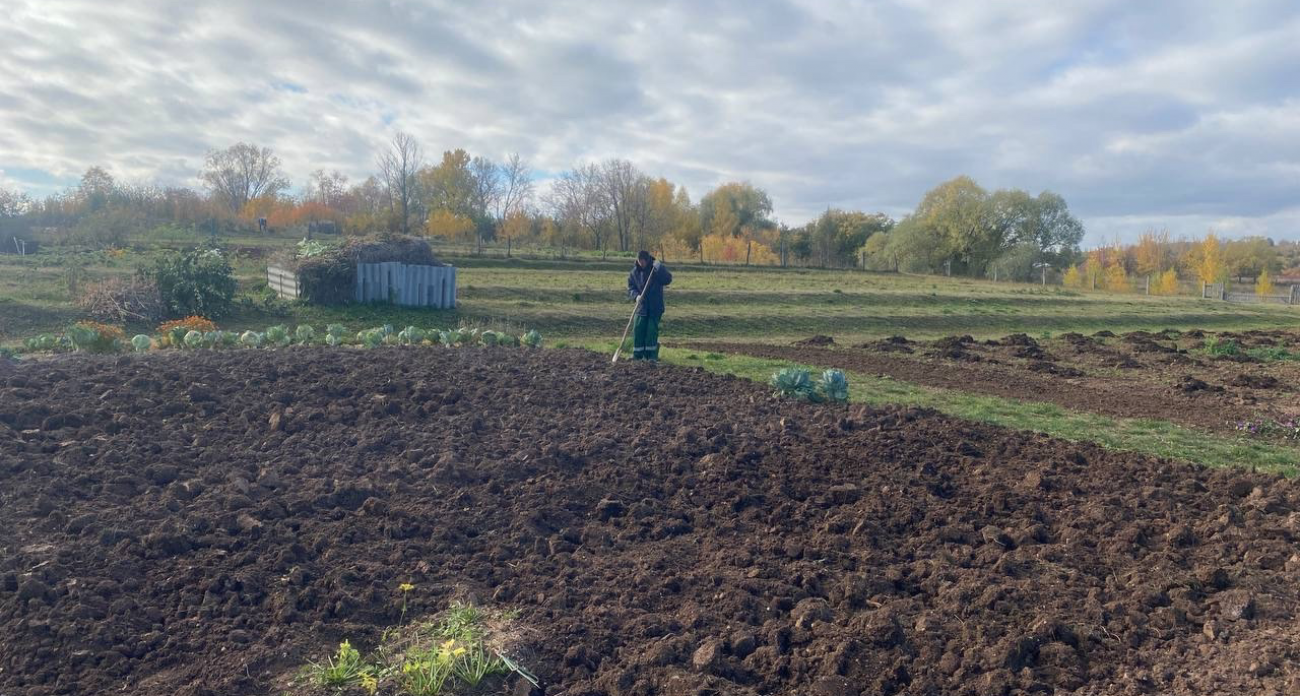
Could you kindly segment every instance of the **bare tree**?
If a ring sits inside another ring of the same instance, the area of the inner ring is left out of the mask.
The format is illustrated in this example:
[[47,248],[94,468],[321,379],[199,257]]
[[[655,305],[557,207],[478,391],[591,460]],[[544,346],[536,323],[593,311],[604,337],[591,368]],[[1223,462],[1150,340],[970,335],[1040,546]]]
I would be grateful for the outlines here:
[[628,251],[631,245],[635,203],[638,191],[638,183],[645,178],[630,161],[618,159],[610,159],[600,166],[600,182],[605,202],[608,207],[618,238],[620,251]]
[[605,232],[608,221],[608,207],[604,198],[601,167],[595,164],[585,164],[563,173],[553,184],[547,202],[555,218],[581,235],[591,235],[596,249],[604,250],[608,241]]
[[280,172],[281,162],[271,149],[247,143],[238,143],[224,150],[215,150],[208,153],[200,178],[215,198],[227,205],[237,215],[249,201],[262,196],[275,195],[289,187],[289,180]]
[[480,252],[483,239],[484,225],[491,226],[495,223],[489,218],[498,204],[501,194],[501,171],[490,159],[479,156],[473,158],[469,165],[469,170],[473,188],[472,193],[472,208],[479,213],[476,223],[476,247]]
[[423,165],[422,151],[418,143],[412,135],[399,131],[394,136],[387,151],[380,155],[377,162],[381,179],[384,185],[389,205],[390,214],[398,218],[398,226],[403,234],[409,234],[412,210],[415,206],[417,197],[416,188],[417,184],[416,173]]
[[328,207],[338,209],[348,189],[348,177],[337,170],[327,172],[321,168],[311,173],[304,195],[305,200],[319,203]]
[[0,218],[17,217],[24,214],[29,210],[31,203],[27,195],[23,192],[10,190],[0,187]]
[[498,220],[504,220],[512,214],[526,208],[532,199],[534,192],[531,169],[517,153],[512,153],[500,168],[500,194],[497,199],[496,216]]

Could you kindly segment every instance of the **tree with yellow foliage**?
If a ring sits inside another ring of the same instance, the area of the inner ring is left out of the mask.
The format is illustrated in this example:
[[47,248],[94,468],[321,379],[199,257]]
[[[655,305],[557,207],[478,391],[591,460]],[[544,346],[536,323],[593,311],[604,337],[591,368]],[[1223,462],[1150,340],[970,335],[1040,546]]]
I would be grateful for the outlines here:
[[425,230],[428,235],[440,237],[450,240],[463,239],[469,239],[476,227],[473,221],[467,216],[455,213],[445,208],[439,208],[430,214],[425,225]]
[[1169,268],[1158,275],[1155,282],[1151,285],[1151,292],[1158,295],[1169,296],[1177,295],[1179,291],[1179,282],[1177,271],[1173,268]]
[[779,265],[779,258],[767,245],[742,237],[732,236],[728,234],[711,234],[702,239],[702,256],[706,263],[762,265]]
[[1196,262],[1196,272],[1199,280],[1205,284],[1222,282],[1226,274],[1226,267],[1221,243],[1211,230],[1197,247],[1198,255]]
[[1165,267],[1169,235],[1167,231],[1156,232],[1152,230],[1148,230],[1140,235],[1138,243],[1132,250],[1134,269],[1138,276],[1150,278],[1156,275]]
[[1258,296],[1266,296],[1274,293],[1274,285],[1266,268],[1261,272],[1256,281],[1255,291]]
[[1128,292],[1132,289],[1129,277],[1123,265],[1117,262],[1112,264],[1106,269],[1104,279],[1106,289],[1115,292]]
[[513,210],[500,222],[499,235],[507,242],[507,256],[509,256],[512,244],[530,233],[532,229],[533,218],[526,212],[522,210]]
[[1084,284],[1084,275],[1079,264],[1075,264],[1066,271],[1063,277],[1063,284],[1067,287],[1082,288]]

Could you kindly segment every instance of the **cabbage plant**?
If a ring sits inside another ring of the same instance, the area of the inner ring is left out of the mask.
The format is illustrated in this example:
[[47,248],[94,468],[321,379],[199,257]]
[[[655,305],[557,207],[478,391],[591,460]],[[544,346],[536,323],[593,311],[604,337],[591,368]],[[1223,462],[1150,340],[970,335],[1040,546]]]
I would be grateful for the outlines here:
[[849,390],[847,378],[842,371],[835,369],[827,369],[822,373],[818,388],[825,400],[834,403],[847,403],[849,396]]
[[774,387],[777,395],[796,398],[807,401],[817,400],[816,388],[812,381],[809,371],[803,369],[786,367],[774,373],[770,380],[770,384]]
[[178,325],[173,327],[169,330],[167,335],[169,344],[175,348],[182,348],[184,345],[184,339],[189,330],[188,328],[182,325]]
[[79,351],[91,351],[99,338],[99,332],[93,328],[75,324],[67,330],[67,337],[71,342],[74,348]]
[[195,330],[189,330],[186,334],[183,340],[184,342],[184,346],[191,349],[196,349],[202,347],[204,340],[204,336],[202,332]]
[[535,330],[530,330],[522,336],[520,340],[523,345],[532,348],[541,348],[543,340],[541,334]]
[[301,344],[309,344],[313,342],[315,338],[315,331],[313,327],[309,325],[298,325],[294,335],[297,342]]
[[254,348],[258,348],[263,344],[264,336],[260,333],[249,330],[244,332],[240,337],[240,343],[247,347]]
[[265,341],[270,344],[280,346],[287,346],[290,342],[290,335],[288,329],[283,325],[277,325],[268,328],[265,333]]
[[142,334],[138,334],[131,339],[131,344],[136,352],[145,352],[151,347],[152,341],[148,335]]

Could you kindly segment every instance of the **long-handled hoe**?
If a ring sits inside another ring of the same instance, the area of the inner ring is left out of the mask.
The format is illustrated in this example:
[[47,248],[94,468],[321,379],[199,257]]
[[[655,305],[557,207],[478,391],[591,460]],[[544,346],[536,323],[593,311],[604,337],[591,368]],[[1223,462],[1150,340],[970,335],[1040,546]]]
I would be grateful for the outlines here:
[[612,358],[612,363],[617,363],[629,332],[632,326],[645,294],[648,291],[655,269],[652,267],[640,294],[638,295],[632,312],[621,339]]

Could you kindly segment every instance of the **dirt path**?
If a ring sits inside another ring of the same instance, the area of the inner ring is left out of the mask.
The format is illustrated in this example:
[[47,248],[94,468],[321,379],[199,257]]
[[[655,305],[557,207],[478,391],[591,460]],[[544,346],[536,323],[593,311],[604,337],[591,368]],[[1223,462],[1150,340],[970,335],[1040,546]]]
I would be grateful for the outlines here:
[[777,401],[759,384],[670,366],[609,365],[607,358],[578,351],[291,349],[51,360],[0,372],[0,636],[0,694],[272,694],[274,679],[323,654],[344,636],[366,650],[400,617],[400,583],[412,583],[410,617],[442,608],[454,596],[515,609],[537,637],[526,665],[565,695],[741,694],[1278,693],[1300,687],[1296,543],[1300,541],[1300,495],[1294,483],[1268,476],[1206,470],[960,421],[917,409],[836,408]]

